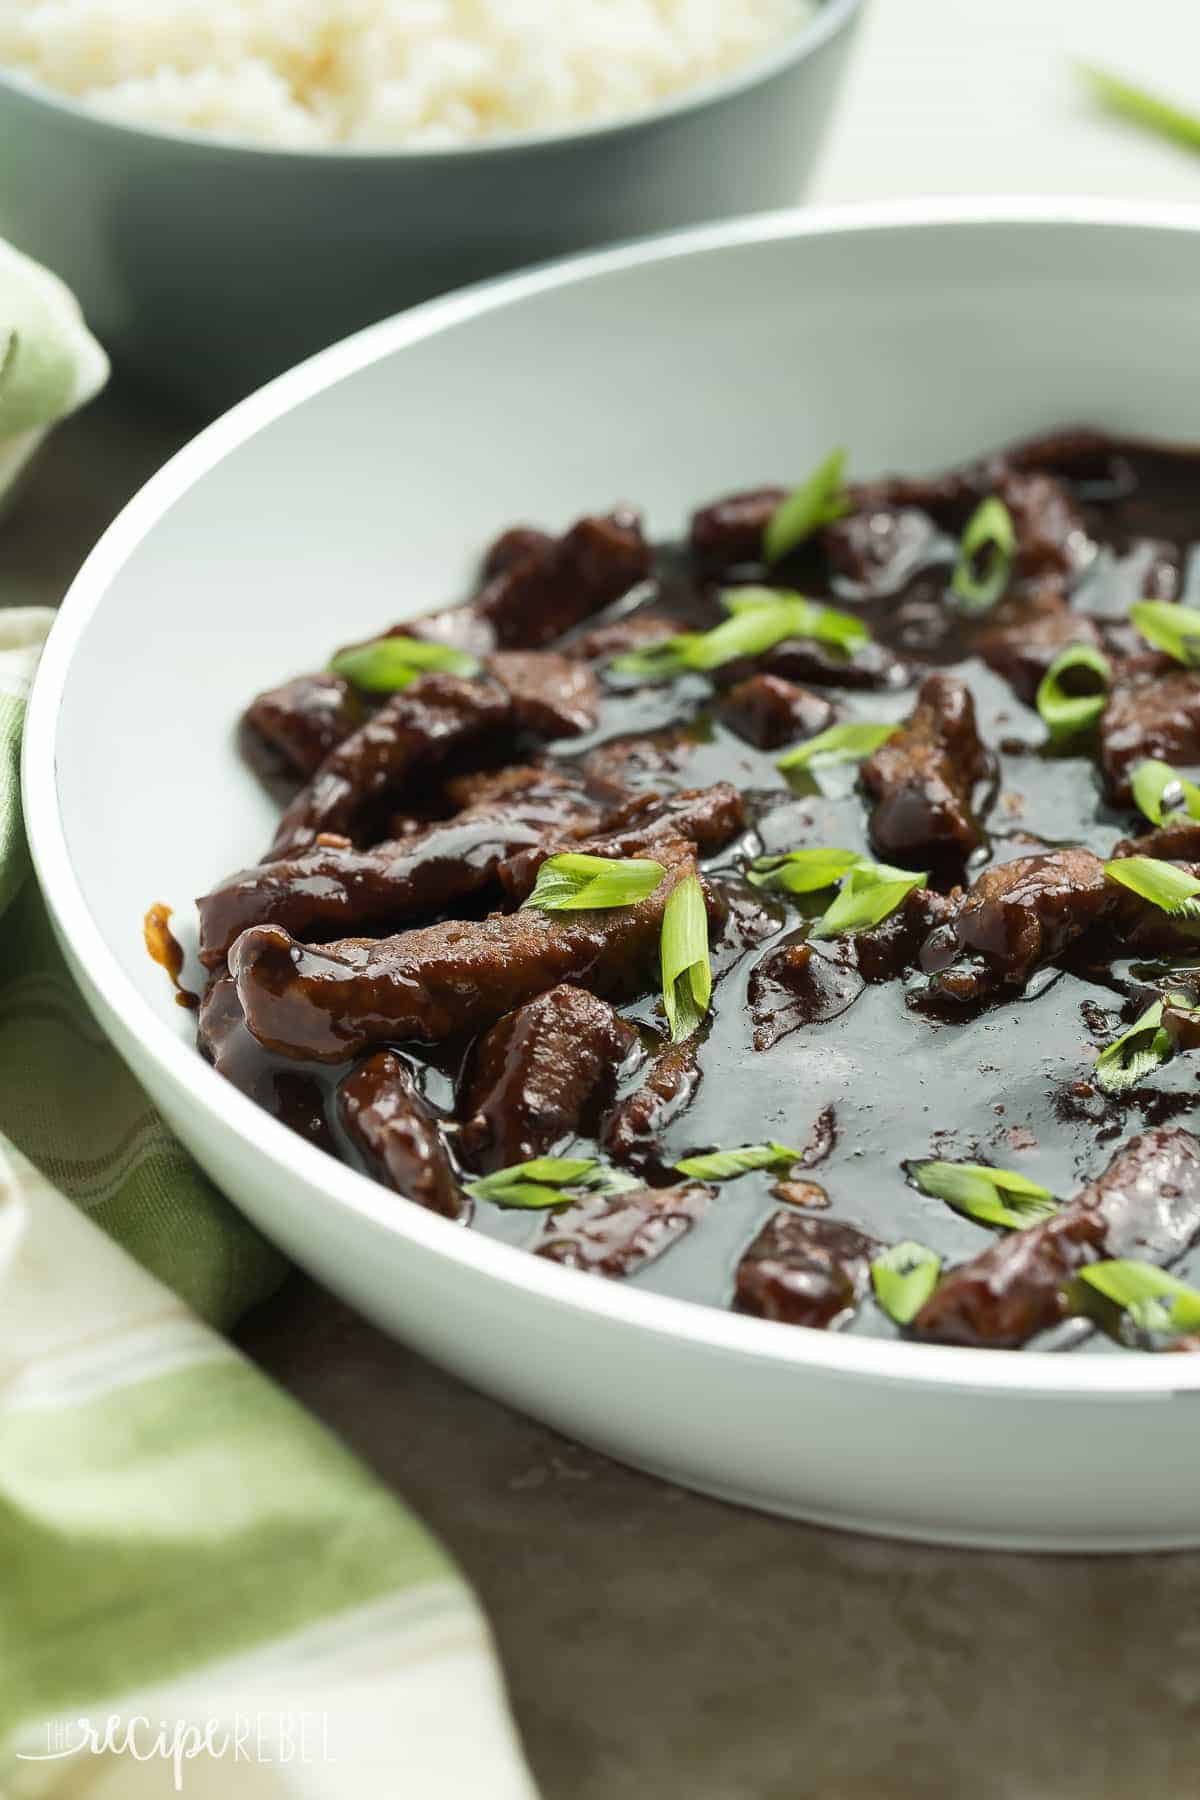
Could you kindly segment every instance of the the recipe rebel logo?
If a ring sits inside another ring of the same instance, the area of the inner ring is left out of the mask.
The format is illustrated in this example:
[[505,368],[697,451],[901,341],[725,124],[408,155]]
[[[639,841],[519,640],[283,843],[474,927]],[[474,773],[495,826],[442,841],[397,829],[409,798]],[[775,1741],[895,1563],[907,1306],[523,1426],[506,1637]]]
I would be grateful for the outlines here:
[[141,1763],[160,1761],[169,1765],[175,1792],[183,1792],[187,1765],[202,1758],[239,1763],[301,1766],[336,1762],[329,1745],[329,1719],[326,1713],[296,1710],[247,1713],[207,1719],[191,1718],[166,1719],[137,1715],[114,1714],[100,1718],[84,1716],[50,1721],[45,1726],[45,1749],[16,1750],[17,1760],[38,1762],[59,1761],[86,1755],[128,1758]]

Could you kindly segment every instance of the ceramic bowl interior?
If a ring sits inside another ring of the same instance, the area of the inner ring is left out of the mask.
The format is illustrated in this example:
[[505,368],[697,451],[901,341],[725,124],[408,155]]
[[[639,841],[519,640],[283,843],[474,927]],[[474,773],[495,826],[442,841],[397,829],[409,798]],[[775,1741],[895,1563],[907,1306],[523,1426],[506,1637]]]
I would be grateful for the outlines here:
[[[94,553],[62,611],[34,697],[26,743],[25,796],[36,863],[67,951],[104,1025],[189,1145],[240,1205],[302,1262],[381,1322],[476,1383],[621,1456],[752,1503],[866,1528],[983,1542],[1100,1548],[1200,1541],[1200,1443],[1178,1414],[1200,1390],[1200,1358],[1012,1356],[899,1344],[770,1325],[560,1269],[424,1214],[300,1141],[220,1080],[192,1050],[190,1023],[141,945],[141,915],[152,900],[177,907],[183,939],[195,942],[190,898],[262,851],[274,810],[236,756],[233,725],[246,698],[284,673],[321,665],[333,645],[466,592],[482,545],[516,517],[559,528],[581,511],[629,497],[646,508],[653,533],[675,534],[695,501],[809,467],[834,442],[851,445],[856,470],[931,468],[1029,431],[1077,420],[1180,440],[1200,436],[1190,374],[1200,350],[1200,213],[1140,217],[1096,206],[1023,205],[791,216],[710,228],[497,283],[380,325],[283,378],[204,433],[142,493]],[[1115,1430],[1127,1433],[1119,1471],[1106,1446]]]

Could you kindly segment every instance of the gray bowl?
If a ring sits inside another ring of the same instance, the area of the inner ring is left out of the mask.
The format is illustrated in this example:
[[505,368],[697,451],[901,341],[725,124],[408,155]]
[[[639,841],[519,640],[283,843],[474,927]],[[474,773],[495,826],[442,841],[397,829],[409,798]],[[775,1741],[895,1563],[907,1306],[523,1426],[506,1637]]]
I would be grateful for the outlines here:
[[115,122],[10,74],[0,73],[0,234],[53,268],[76,289],[91,325],[120,366],[210,411],[355,328],[451,287],[586,246],[794,201],[804,187],[830,117],[863,0],[823,0],[815,17],[777,48],[725,80],[694,90],[651,112],[574,132],[526,134],[477,146],[431,151],[280,150]]

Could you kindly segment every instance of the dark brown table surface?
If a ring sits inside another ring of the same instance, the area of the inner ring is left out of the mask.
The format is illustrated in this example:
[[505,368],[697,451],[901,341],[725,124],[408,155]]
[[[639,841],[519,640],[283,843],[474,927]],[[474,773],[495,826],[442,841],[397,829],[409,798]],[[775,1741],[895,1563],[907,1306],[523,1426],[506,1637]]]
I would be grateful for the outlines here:
[[[1189,1800],[1200,1793],[1200,1556],[1056,1559],[931,1550],[845,1536],[735,1509],[621,1468],[468,1389],[373,1329],[299,1275],[240,1332],[248,1354],[346,1441],[425,1518],[459,1560],[491,1618],[531,1763],[547,1800],[1139,1800]],[[116,392],[56,437],[0,531],[0,595],[7,604],[56,603],[86,551],[121,503],[188,432]]]

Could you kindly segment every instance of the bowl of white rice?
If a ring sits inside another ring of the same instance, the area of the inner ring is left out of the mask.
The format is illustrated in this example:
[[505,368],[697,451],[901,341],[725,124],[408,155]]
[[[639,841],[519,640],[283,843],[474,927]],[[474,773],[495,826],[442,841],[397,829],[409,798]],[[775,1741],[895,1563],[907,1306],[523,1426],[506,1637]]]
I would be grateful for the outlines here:
[[800,197],[830,116],[862,0],[0,0],[0,234],[57,270],[78,291],[93,326],[127,370],[212,409],[351,330],[449,287],[586,246],[739,212],[788,204]]

